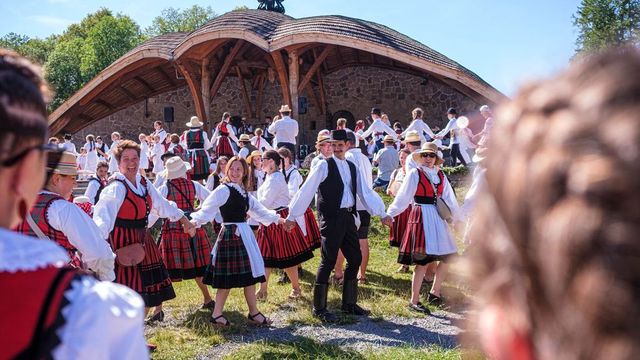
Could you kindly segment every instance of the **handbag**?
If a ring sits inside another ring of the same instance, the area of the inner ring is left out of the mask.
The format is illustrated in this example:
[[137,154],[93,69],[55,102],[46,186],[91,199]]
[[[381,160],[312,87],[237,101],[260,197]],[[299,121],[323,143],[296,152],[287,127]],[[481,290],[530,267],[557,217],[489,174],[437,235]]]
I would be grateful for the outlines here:
[[140,243],[133,243],[135,244],[128,245],[118,249],[115,251],[116,257],[116,261],[122,266],[134,266],[139,264],[143,261],[145,257],[145,253],[143,245]]
[[452,220],[453,216],[450,208],[449,207],[442,198],[438,196],[437,190],[436,186],[432,183],[431,184],[432,186],[434,191],[434,195],[436,199],[436,203],[435,203],[438,214],[442,219],[448,222]]

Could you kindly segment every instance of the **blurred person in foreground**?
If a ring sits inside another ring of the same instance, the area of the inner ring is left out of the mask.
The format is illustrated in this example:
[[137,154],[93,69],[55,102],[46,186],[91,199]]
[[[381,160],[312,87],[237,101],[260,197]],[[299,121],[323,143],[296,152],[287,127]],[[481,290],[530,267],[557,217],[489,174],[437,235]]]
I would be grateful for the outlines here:
[[48,136],[46,102],[47,88],[40,74],[40,69],[11,51],[0,49],[0,158],[0,234],[0,287],[5,295],[0,298],[0,332],[3,336],[3,345],[0,349],[0,358],[107,359],[146,359],[148,354],[143,335],[143,300],[127,287],[107,282],[100,282],[67,266],[69,259],[67,252],[53,241],[44,241],[9,231],[22,221],[36,200],[45,180],[46,153],[56,150],[44,144]]
[[485,351],[494,359],[639,359],[640,355],[640,245],[637,235],[640,231],[640,56],[637,48],[630,47],[579,60],[569,69],[553,79],[524,87],[514,99],[498,111],[486,159],[487,192],[479,201],[474,228],[469,271],[477,288],[478,310],[474,326]]

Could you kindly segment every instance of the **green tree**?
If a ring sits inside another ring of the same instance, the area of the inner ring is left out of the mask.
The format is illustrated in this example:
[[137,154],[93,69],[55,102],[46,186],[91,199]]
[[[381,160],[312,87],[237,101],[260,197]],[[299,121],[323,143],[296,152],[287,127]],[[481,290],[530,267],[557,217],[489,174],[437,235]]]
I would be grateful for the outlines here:
[[242,10],[249,10],[249,8],[247,6],[243,5],[241,6],[236,6],[233,10],[233,11]]
[[14,33],[9,33],[0,38],[0,48],[6,48],[11,49],[35,62],[39,63],[41,65],[45,63],[49,55],[56,45],[57,40],[57,36],[53,35],[46,38],[47,39],[32,38],[32,39],[27,36]]
[[582,1],[576,13],[573,17],[573,23],[577,28],[579,33],[576,42],[576,53],[588,53],[604,49],[613,46],[617,46],[629,43],[636,45],[640,44],[640,0],[582,0]]
[[191,7],[183,10],[172,7],[162,10],[161,15],[153,19],[152,23],[144,32],[147,36],[151,37],[174,32],[190,32],[199,28],[218,15],[214,12],[210,6],[204,7],[194,5]]
[[83,86],[85,82],[80,69],[81,57],[83,42],[82,38],[76,38],[61,41],[57,43],[54,49],[49,56],[45,66],[45,78],[55,91],[54,96],[50,105],[52,111],[60,105],[74,93]]
[[139,26],[128,16],[116,15],[118,16],[105,16],[95,23],[89,30],[86,38],[82,47],[80,68],[83,79],[87,82],[97,75],[101,71],[119,58],[127,52],[142,42],[142,38]]
[[12,32],[5,35],[0,38],[0,48],[12,49],[12,50],[16,51],[29,40],[28,36],[15,33]]

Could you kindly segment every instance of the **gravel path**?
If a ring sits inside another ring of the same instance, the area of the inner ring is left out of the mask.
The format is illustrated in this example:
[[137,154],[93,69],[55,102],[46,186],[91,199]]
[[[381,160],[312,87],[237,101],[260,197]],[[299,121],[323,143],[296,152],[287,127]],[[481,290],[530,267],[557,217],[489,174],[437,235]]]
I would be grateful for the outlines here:
[[381,320],[377,319],[361,318],[357,323],[341,325],[318,326],[304,325],[287,325],[285,312],[272,314],[274,324],[269,328],[259,328],[247,334],[234,336],[227,342],[211,349],[209,353],[204,355],[202,359],[214,359],[221,358],[238,348],[249,343],[263,340],[273,342],[291,342],[306,338],[325,344],[337,345],[345,348],[359,351],[387,347],[407,346],[418,347],[435,344],[443,348],[453,348],[457,346],[456,337],[461,330],[456,324],[463,318],[461,315],[445,311],[436,311],[431,316],[416,318],[410,318],[394,317]]

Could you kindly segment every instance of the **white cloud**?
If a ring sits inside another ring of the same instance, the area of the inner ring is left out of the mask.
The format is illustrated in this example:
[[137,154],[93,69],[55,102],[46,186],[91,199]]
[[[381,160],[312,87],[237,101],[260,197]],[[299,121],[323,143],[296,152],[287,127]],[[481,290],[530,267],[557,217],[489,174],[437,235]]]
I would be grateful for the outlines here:
[[43,25],[60,27],[58,26],[67,26],[74,22],[71,20],[59,17],[44,15],[33,15],[28,17],[28,19],[34,21]]

